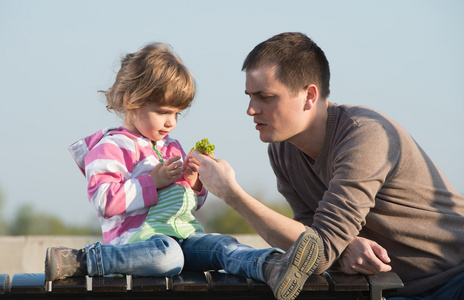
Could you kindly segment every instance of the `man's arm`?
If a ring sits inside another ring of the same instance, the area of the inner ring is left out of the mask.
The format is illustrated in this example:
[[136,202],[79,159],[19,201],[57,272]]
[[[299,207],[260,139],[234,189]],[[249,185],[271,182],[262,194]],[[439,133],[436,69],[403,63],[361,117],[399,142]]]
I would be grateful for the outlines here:
[[[195,150],[192,154],[200,163],[199,173],[200,179],[205,187],[212,193],[224,201],[238,212],[255,230],[261,237],[271,245],[286,250],[293,244],[302,231],[312,230],[299,222],[284,216],[274,211],[246,193],[235,180],[235,173],[232,168],[226,161],[202,155]],[[387,265],[390,261],[386,250],[375,242],[364,238],[357,237],[349,244],[339,259],[339,261],[343,271],[348,274],[362,273],[367,274],[390,271],[392,266]]]
[[224,160],[218,159],[200,154],[199,151],[193,151],[191,155],[199,161],[200,165],[198,170],[200,179],[207,190],[221,199],[228,205],[237,211],[263,239],[271,245],[286,250],[293,244],[302,232],[306,230],[305,226],[301,223],[285,216],[271,209],[245,192],[240,185],[236,182],[234,169]]

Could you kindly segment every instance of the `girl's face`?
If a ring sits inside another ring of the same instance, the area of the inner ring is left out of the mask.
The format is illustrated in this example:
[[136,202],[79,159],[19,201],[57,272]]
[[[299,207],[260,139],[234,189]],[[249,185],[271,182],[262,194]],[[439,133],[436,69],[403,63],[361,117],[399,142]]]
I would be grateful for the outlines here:
[[170,106],[163,106],[153,103],[144,105],[142,107],[130,110],[126,116],[123,126],[129,130],[140,134],[153,141],[160,141],[176,127],[178,114],[183,110],[181,109]]

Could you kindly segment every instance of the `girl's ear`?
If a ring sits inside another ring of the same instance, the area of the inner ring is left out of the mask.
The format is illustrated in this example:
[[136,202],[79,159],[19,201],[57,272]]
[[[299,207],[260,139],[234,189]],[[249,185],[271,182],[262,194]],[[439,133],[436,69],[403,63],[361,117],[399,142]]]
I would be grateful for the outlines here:
[[132,110],[128,110],[126,109],[125,111],[123,123],[123,127],[124,127],[130,130],[133,130],[133,115],[134,111]]
[[317,86],[313,84],[310,84],[304,89],[305,93],[305,110],[310,110],[315,104],[318,97],[319,92]]
[[126,112],[126,115],[132,107],[131,107],[130,103],[131,95],[130,93],[126,91],[123,96],[123,105]]

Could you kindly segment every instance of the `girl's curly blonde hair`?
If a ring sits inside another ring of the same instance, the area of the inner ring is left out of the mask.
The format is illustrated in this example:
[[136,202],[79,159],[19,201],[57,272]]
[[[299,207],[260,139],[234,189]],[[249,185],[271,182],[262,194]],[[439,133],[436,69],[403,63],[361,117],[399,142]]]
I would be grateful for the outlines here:
[[121,68],[117,74],[114,85],[106,91],[103,91],[106,97],[108,110],[112,110],[120,116],[124,116],[129,111],[140,107],[146,104],[154,103],[164,106],[171,106],[179,108],[183,110],[190,106],[195,94],[195,84],[194,79],[190,72],[177,55],[173,53],[170,46],[162,43],[153,43],[147,45],[134,53],[127,54],[121,61]]

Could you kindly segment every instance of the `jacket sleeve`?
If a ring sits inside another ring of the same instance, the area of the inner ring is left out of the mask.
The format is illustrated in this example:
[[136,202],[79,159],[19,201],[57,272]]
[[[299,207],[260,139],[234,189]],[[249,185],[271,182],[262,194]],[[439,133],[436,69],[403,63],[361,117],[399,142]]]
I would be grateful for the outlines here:
[[198,192],[196,190],[195,192],[197,196],[198,202],[196,210],[198,210],[202,207],[206,200],[208,192],[207,191],[203,186],[202,189],[202,190]]
[[102,139],[100,143],[91,150],[85,160],[85,171],[88,182],[88,196],[91,203],[97,211],[99,215],[105,218],[110,218],[116,215],[133,212],[156,204],[158,201],[156,188],[150,174],[145,174],[135,178],[131,178],[134,167],[137,163],[137,149],[134,141],[127,137],[120,135],[116,136],[108,136]]

